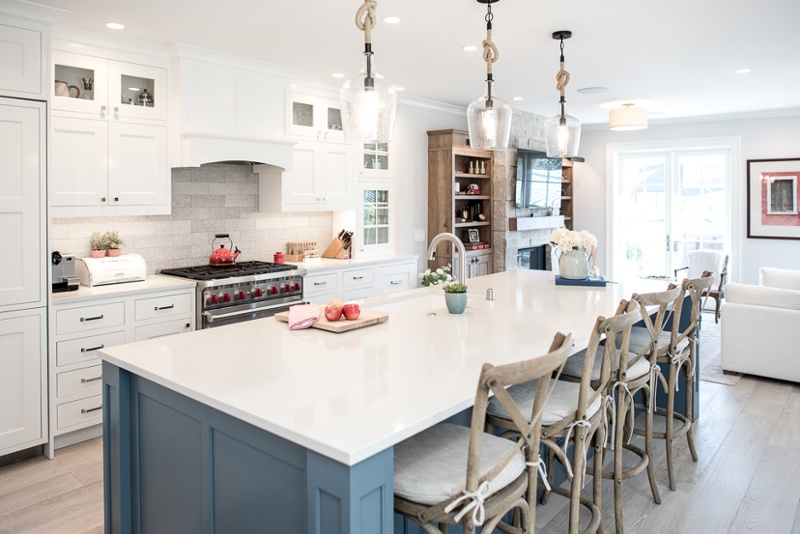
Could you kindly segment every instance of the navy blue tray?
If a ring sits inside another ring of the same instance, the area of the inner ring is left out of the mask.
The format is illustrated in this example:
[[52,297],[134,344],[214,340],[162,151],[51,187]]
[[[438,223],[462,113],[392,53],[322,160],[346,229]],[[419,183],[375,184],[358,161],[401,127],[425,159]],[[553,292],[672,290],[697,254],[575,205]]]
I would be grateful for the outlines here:
[[602,276],[596,280],[588,278],[582,280],[566,279],[561,278],[559,275],[555,275],[555,281],[556,285],[575,286],[598,287],[606,287],[606,280]]

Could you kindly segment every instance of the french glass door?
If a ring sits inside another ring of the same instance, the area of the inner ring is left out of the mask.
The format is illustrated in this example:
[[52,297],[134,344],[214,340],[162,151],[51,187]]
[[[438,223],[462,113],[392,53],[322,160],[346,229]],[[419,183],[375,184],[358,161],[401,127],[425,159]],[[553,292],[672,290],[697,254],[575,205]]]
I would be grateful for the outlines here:
[[694,250],[728,250],[726,225],[728,220],[725,201],[729,170],[729,155],[726,149],[706,149],[644,152],[622,152],[617,155],[617,186],[614,214],[614,268],[616,277],[672,277],[675,269],[687,266],[689,253]]

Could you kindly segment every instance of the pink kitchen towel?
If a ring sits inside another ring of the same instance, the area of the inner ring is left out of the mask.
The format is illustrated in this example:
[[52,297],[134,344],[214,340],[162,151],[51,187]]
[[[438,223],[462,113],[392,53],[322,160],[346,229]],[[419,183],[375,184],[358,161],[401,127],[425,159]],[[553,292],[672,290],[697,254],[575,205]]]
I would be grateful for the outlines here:
[[311,326],[319,319],[320,313],[320,309],[318,305],[314,304],[301,304],[297,305],[294,305],[289,308],[288,323],[291,330],[305,329]]

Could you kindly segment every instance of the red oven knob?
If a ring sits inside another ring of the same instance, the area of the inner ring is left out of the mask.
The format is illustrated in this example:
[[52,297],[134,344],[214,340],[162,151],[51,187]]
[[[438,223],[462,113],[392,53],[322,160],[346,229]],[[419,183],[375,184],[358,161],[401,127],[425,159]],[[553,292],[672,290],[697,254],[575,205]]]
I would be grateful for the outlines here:
[[301,287],[301,285],[299,282],[295,282],[293,285],[294,292],[295,291],[300,291]]
[[212,294],[209,298],[209,303],[213,305],[218,304],[219,300],[219,298],[216,294]]
[[270,294],[275,295],[279,293],[279,290],[277,286],[269,286],[268,290]]
[[231,301],[231,295],[227,293],[223,293],[221,299],[222,297],[222,301],[226,303]]
[[236,295],[239,300],[245,300],[247,295],[245,291],[241,290],[239,291],[238,291]]
[[262,297],[263,295],[263,289],[261,288],[255,288],[254,291],[254,295],[257,297]]
[[292,291],[292,285],[288,283],[286,284],[285,284],[284,288],[283,288],[286,293],[287,291],[287,293]]

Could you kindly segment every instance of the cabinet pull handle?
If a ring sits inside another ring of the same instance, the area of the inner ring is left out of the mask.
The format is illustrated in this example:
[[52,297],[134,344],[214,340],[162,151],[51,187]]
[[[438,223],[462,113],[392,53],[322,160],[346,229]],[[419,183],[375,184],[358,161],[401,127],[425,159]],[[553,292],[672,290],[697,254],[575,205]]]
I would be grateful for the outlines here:
[[364,278],[363,276],[355,276],[351,278],[354,280],[360,280]]
[[101,115],[105,115],[106,113],[107,107],[104,105],[102,105],[100,109],[101,111]]
[[324,282],[314,282],[315,287],[316,286],[320,286],[328,284],[327,283],[327,281],[322,281]]
[[96,347],[86,348],[81,348],[80,352],[83,353],[99,350],[103,348],[104,348],[104,344],[101,345]]
[[83,378],[81,379],[81,383],[83,384],[95,381],[100,380],[102,379],[102,375],[100,376],[89,378]]
[[191,323],[186,323],[185,328],[189,328],[191,327]]
[[171,305],[159,307],[158,306],[154,307],[154,310],[157,311],[165,310],[174,308],[175,306],[176,305],[172,304]]
[[107,197],[101,197],[101,201],[105,203],[107,199],[105,198]]
[[116,107],[114,107],[114,112],[115,116],[118,116],[119,114],[119,107],[114,106]]
[[394,285],[398,285],[402,284],[402,280],[394,280],[389,282],[391,283],[389,284]]
[[80,318],[80,322],[85,322],[103,319],[105,315],[101,315],[99,316],[86,318],[82,317]]
[[100,406],[88,409],[81,409],[81,414],[84,414],[100,410],[102,409],[102,405],[100,405]]

